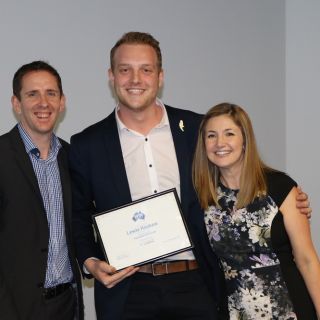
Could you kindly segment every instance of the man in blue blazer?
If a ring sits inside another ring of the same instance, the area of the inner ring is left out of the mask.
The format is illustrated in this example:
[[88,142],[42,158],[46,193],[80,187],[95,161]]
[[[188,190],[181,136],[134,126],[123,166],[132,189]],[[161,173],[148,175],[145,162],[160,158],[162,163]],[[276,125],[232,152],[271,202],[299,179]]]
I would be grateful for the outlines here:
[[[218,263],[209,246],[203,222],[203,215],[197,204],[197,200],[192,186],[191,173],[192,156],[201,115],[195,113],[166,106],[156,97],[163,81],[162,61],[159,44],[150,34],[131,32],[124,35],[111,50],[111,67],[109,71],[110,80],[119,101],[117,108],[105,119],[71,138],[70,165],[73,184],[73,230],[79,264],[84,267],[84,275],[95,277],[95,304],[98,319],[118,320],[123,319],[218,319],[217,310],[224,296],[222,275]],[[182,210],[195,246],[194,250],[177,255],[161,263],[152,266],[148,264],[139,268],[130,267],[114,274],[114,268],[106,263],[101,248],[97,243],[92,228],[92,215],[173,187],[177,189],[181,202]],[[153,268],[159,275],[152,275]]]

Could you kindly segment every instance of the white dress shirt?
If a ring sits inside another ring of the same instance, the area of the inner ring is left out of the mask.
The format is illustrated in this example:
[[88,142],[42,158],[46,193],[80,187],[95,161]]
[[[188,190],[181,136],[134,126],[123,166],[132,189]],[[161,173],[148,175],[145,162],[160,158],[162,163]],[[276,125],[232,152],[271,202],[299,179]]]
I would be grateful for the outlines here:
[[[147,135],[143,135],[126,127],[120,119],[117,112],[120,109],[116,108],[116,118],[123,157],[131,195],[133,201],[153,194],[173,188],[176,188],[179,197],[180,199],[180,182],[179,171],[175,149],[172,135],[166,110],[162,102],[157,98],[157,106],[162,109],[162,118],[159,124],[154,127]],[[195,259],[191,250],[166,258],[165,260],[190,260]]]

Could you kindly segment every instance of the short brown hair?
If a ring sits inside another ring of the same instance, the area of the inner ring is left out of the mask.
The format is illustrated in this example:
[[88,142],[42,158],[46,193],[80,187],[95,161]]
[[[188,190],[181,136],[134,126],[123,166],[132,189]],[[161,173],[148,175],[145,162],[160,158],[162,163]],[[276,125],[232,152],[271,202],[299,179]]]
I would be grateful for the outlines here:
[[266,166],[260,158],[257,147],[253,129],[249,116],[240,106],[229,103],[221,103],[211,108],[204,117],[200,125],[196,149],[193,164],[193,182],[202,208],[206,209],[211,205],[219,206],[217,196],[217,188],[220,176],[219,170],[217,166],[210,162],[207,156],[205,147],[206,127],[209,120],[220,115],[228,115],[241,130],[244,142],[244,151],[243,166],[240,179],[240,189],[237,198],[237,208],[243,208],[255,199],[255,197],[265,195],[267,191],[267,187],[265,173],[266,170],[275,170]]
[[159,70],[159,72],[162,68],[162,57],[161,50],[159,45],[159,41],[156,40],[151,34],[142,32],[128,32],[123,35],[116,43],[113,47],[110,52],[110,62],[111,70],[114,70],[114,56],[116,51],[118,47],[124,44],[137,44],[148,45],[152,47],[155,51],[157,56],[157,63]]
[[56,69],[47,63],[47,62],[39,60],[40,61],[34,61],[30,63],[23,65],[15,72],[12,83],[13,91],[13,95],[17,97],[19,101],[21,99],[21,95],[20,94],[22,87],[22,80],[25,75],[31,72],[38,71],[46,71],[48,72],[56,78],[58,88],[59,88],[60,93],[61,97],[63,94],[62,83],[61,78],[59,74]]

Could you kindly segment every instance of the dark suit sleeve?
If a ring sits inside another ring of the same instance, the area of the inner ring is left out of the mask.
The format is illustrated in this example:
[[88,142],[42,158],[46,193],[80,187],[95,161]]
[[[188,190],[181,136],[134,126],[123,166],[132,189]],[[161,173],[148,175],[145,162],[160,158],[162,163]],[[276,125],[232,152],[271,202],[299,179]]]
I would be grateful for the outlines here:
[[[15,308],[11,298],[11,294],[8,291],[5,283],[5,279],[1,271],[0,272],[0,309],[1,319],[4,320],[14,320],[18,319],[18,315]],[[3,205],[3,199],[1,193],[0,196],[0,216],[2,211]]]
[[98,252],[92,225],[92,216],[95,212],[95,208],[92,199],[90,185],[88,158],[88,152],[86,152],[86,141],[80,141],[79,136],[73,136],[71,140],[69,156],[69,163],[72,182],[72,194],[73,202],[72,217],[73,237],[75,244],[77,258],[82,271],[83,264],[86,259],[92,257],[100,258]]
[[15,307],[11,298],[11,294],[8,291],[6,287],[5,280],[1,272],[0,274],[0,308],[1,320],[17,320],[19,319],[17,311]]

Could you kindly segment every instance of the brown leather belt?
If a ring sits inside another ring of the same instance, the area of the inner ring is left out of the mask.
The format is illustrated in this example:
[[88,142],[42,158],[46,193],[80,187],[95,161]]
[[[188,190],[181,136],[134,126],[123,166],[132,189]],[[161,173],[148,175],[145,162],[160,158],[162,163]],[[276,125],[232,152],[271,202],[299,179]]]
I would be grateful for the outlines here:
[[198,268],[198,264],[196,260],[179,260],[177,261],[173,261],[157,262],[143,265],[138,268],[140,268],[138,272],[146,273],[150,273],[154,276],[164,275],[174,273],[187,271],[194,270]]

